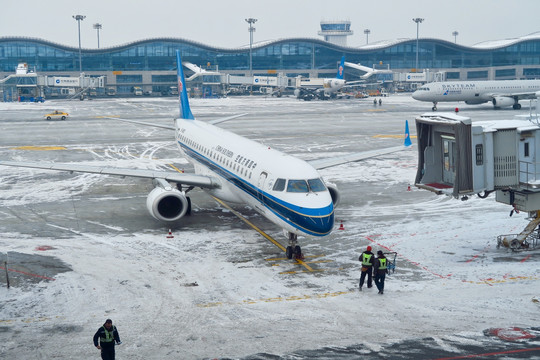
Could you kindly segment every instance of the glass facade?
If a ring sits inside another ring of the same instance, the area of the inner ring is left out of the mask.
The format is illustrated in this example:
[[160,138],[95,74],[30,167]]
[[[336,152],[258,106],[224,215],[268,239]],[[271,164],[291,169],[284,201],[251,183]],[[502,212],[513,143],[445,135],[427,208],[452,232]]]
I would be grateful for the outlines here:
[[[364,46],[360,48],[338,46],[318,39],[293,38],[264,43],[253,47],[253,70],[286,70],[335,69],[337,60],[344,54],[349,62],[358,63],[368,66],[383,63],[396,71],[415,68],[416,50],[416,40],[406,40],[392,43],[386,46]],[[101,49],[82,49],[82,71],[171,71],[176,68],[175,51],[180,49],[184,61],[202,65],[218,66],[220,70],[249,70],[249,48],[228,49],[211,47],[187,40],[163,38],[140,41],[121,46]],[[540,65],[540,35],[537,39],[517,40],[509,45],[489,49],[462,46],[448,41],[432,39],[419,40],[419,68],[440,69],[476,68],[481,67],[523,65]],[[43,72],[79,71],[78,48],[70,47],[38,39],[26,38],[0,37],[0,72],[13,73],[19,62],[26,62],[31,70]]]

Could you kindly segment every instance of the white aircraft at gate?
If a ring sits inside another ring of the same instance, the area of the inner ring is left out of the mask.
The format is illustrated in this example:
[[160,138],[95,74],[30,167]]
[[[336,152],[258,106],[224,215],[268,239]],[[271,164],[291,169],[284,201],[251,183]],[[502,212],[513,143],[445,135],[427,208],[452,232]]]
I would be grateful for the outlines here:
[[463,101],[467,104],[473,105],[489,102],[493,104],[494,108],[498,108],[511,106],[515,109],[520,109],[519,100],[531,99],[535,99],[540,96],[540,80],[497,80],[493,81],[468,81],[446,82],[435,82],[426,84],[417,89],[412,95],[415,100],[433,102],[432,110],[437,111],[437,102],[452,102]]
[[147,197],[147,209],[154,218],[166,222],[177,221],[190,212],[191,203],[187,193],[197,187],[224,201],[248,205],[284,230],[289,240],[287,251],[288,258],[301,255],[301,250],[297,243],[297,236],[318,237],[330,234],[334,227],[334,210],[339,201],[339,193],[335,185],[325,183],[316,170],[398,151],[411,145],[407,122],[405,145],[351,154],[344,156],[307,162],[218,127],[214,124],[242,116],[238,115],[207,122],[195,120],[190,109],[180,55],[177,50],[178,83],[180,102],[180,118],[176,119],[173,126],[112,118],[126,122],[168,129],[175,131],[177,144],[183,156],[194,165],[195,174],[187,174],[174,171],[111,168],[73,164],[43,163],[16,161],[0,161],[0,165],[112,175],[153,179],[154,188]]

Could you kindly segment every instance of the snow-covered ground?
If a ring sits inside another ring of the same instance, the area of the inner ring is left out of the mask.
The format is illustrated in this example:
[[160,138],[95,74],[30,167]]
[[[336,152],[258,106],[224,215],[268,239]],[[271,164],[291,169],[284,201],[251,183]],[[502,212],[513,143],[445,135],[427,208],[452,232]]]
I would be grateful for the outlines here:
[[[303,349],[324,353],[323,347],[363,346],[353,357],[380,352],[383,359],[390,343],[431,338],[448,354],[463,354],[446,341],[470,346],[480,341],[473,339],[487,329],[516,327],[528,329],[540,326],[540,251],[516,252],[496,248],[496,235],[520,232],[528,222],[524,213],[509,217],[510,208],[490,198],[461,201],[409,187],[415,180],[417,149],[320,171],[325,180],[337,183],[344,200],[336,212],[336,231],[326,239],[300,240],[311,271],[284,258],[280,250],[203,193],[193,198],[195,212],[186,225],[173,229],[174,238],[167,238],[167,229],[157,224],[144,212],[145,185],[130,180],[90,175],[69,175],[12,168],[0,169],[0,250],[4,261],[5,253],[50,256],[72,268],[37,283],[34,273],[17,286],[0,288],[0,359],[87,359],[100,357],[90,340],[105,318],[113,318],[124,344],[117,348],[117,359],[169,359],[238,358],[260,353],[283,355]],[[252,122],[235,121],[230,127],[302,158],[331,156],[360,147],[386,146],[390,141],[346,132],[351,125],[371,134],[386,133],[430,108],[403,95],[386,98],[381,108],[357,101],[307,103],[288,98],[235,98],[192,101],[194,115],[204,117],[250,111]],[[36,105],[0,103],[0,127],[4,134],[20,121],[28,130],[38,126],[19,114],[39,113],[62,105],[73,117],[63,124],[47,123],[47,128],[79,123],[85,132],[104,125],[91,117],[106,112],[128,116],[173,118],[178,110],[171,100],[127,100],[50,103]],[[150,157],[164,163],[173,159],[174,147],[157,140],[153,129],[128,128],[121,133],[106,133],[113,140],[125,135],[127,143],[135,137],[136,146],[114,148],[94,135],[98,144],[89,139],[79,148],[72,144],[67,147],[90,164],[102,160],[121,166],[151,167]],[[376,250],[397,253],[397,270],[387,278],[384,296],[378,295],[375,287],[358,292],[359,254],[369,244]],[[0,157],[21,160],[43,155],[13,148],[15,141],[0,134]],[[280,230],[248,209],[236,208],[273,237],[284,243]],[[468,115],[482,117],[515,115],[511,112],[495,113],[487,106]],[[115,207],[112,214],[102,214],[117,201],[129,207]],[[60,140],[41,144],[56,145],[69,143],[60,133]],[[36,132],[25,132],[29,144]],[[10,263],[7,268],[17,269],[20,264]],[[538,339],[530,347],[540,347]]]

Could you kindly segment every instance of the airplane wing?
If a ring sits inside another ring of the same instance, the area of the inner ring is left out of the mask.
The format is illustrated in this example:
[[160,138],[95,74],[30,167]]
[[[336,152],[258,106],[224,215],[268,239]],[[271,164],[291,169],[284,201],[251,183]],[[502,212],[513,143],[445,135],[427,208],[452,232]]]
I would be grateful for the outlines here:
[[409,129],[408,122],[406,119],[405,126],[405,137],[403,145],[380,149],[366,151],[355,153],[348,154],[341,156],[306,161],[311,165],[318,170],[347,163],[354,162],[382,155],[400,151],[407,149],[412,147],[412,143],[410,138],[410,134]]
[[152,170],[142,169],[132,169],[85,165],[77,164],[55,163],[21,162],[15,161],[0,161],[0,165],[59,171],[90,173],[105,175],[113,175],[125,177],[132,177],[152,179],[162,179],[176,183],[195,186],[203,188],[216,188],[220,187],[219,181],[213,177],[189,174],[173,171]]
[[394,147],[368,151],[349,154],[341,156],[307,161],[308,163],[318,170],[351,162],[354,162],[382,155],[400,151],[412,147],[403,145]]
[[[175,126],[173,125],[166,125],[154,123],[140,121],[124,119],[115,117],[107,117],[107,118],[120,121],[131,123],[148,126],[167,129],[172,130],[176,130]],[[242,113],[244,114],[239,114],[231,116],[215,119],[207,122],[213,125],[230,120],[247,115],[247,113]]]
[[537,99],[540,95],[538,92],[522,92],[522,93],[502,94],[491,94],[492,98],[497,96],[502,97],[516,98],[519,100],[533,99]]

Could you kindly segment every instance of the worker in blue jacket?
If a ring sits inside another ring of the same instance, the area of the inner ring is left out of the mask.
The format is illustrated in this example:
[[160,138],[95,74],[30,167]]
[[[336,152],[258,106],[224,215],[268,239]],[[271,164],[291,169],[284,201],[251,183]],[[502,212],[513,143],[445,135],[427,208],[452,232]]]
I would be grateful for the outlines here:
[[96,348],[101,350],[101,356],[102,360],[115,360],[115,343],[120,346],[121,342],[118,332],[116,328],[112,323],[112,319],[107,319],[103,325],[103,326],[98,329],[93,338],[94,345]]
[[379,291],[378,293],[382,295],[384,292],[384,284],[386,275],[388,272],[388,260],[380,249],[377,253],[377,257],[374,262],[374,281]]

